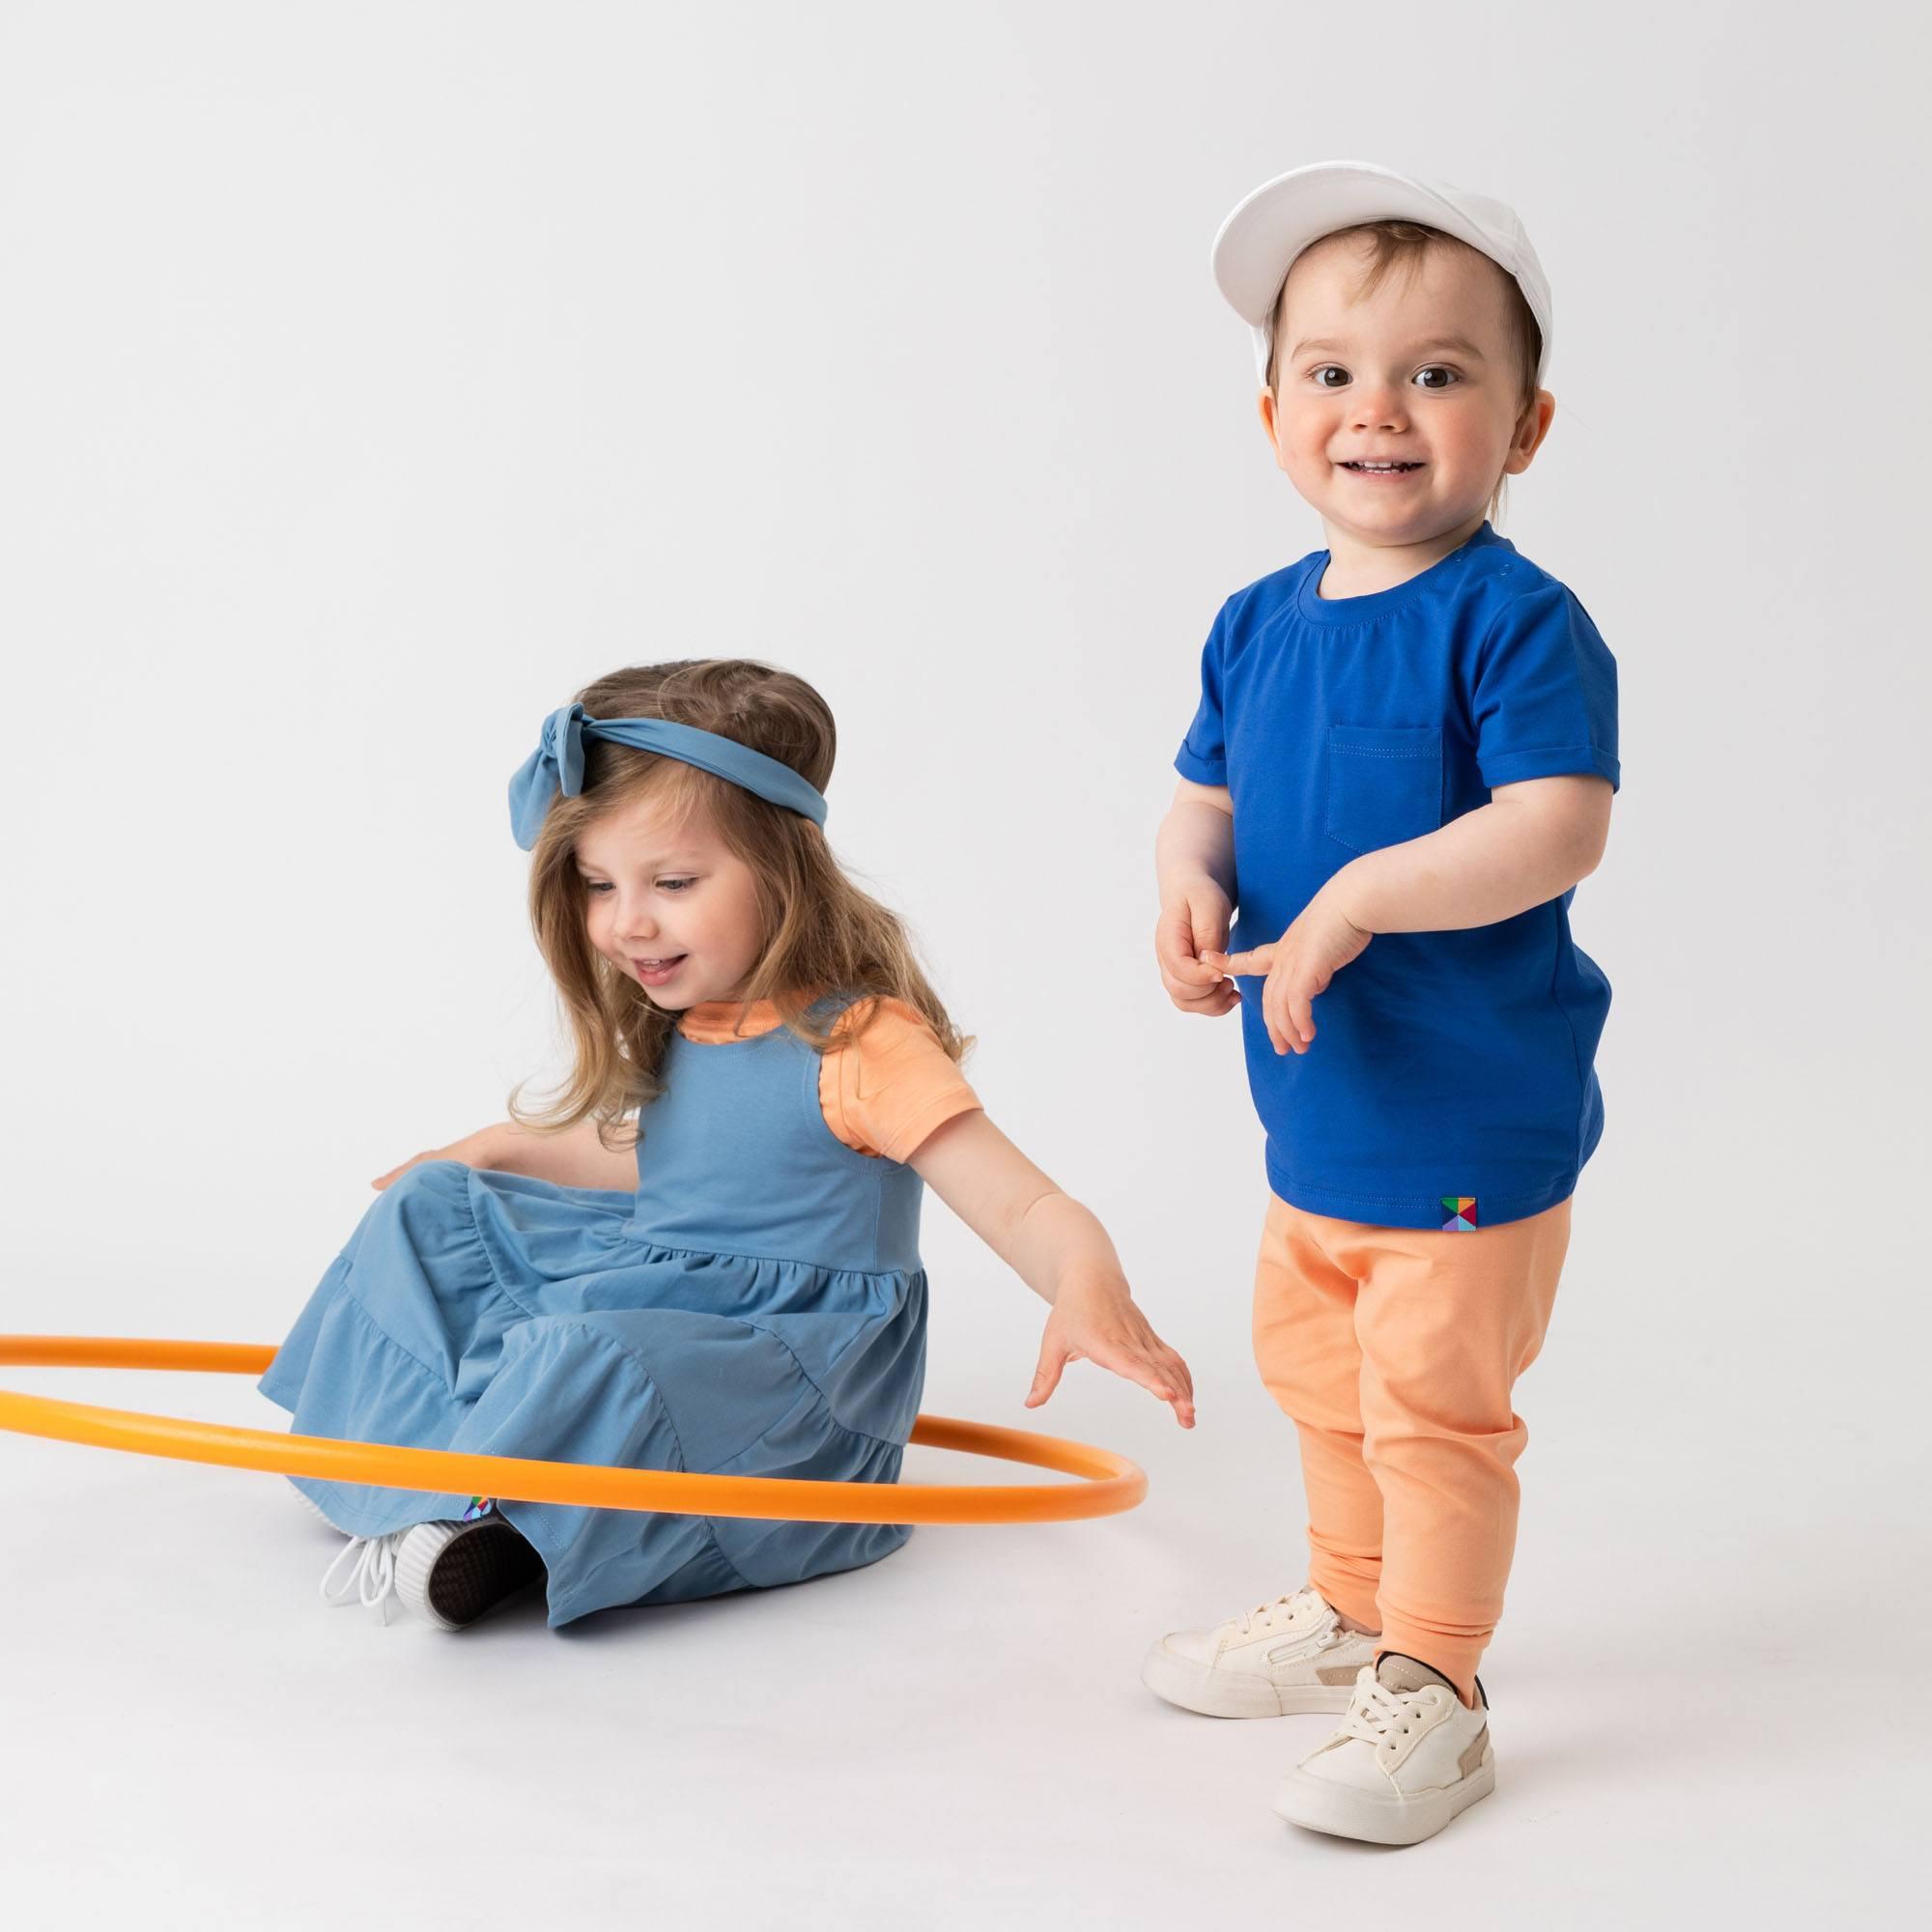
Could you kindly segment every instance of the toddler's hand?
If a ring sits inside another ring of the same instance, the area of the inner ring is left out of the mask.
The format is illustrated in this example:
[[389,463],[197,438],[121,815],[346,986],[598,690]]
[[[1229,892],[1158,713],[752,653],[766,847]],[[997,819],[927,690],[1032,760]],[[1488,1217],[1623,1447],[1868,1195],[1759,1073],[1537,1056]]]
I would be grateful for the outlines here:
[[1225,946],[1232,907],[1229,897],[1214,882],[1203,877],[1165,895],[1154,936],[1157,961],[1164,986],[1173,1004],[1181,1011],[1209,1016],[1223,1015],[1238,1004],[1238,991],[1220,972],[1202,962],[1207,952]]
[[1204,953],[1207,963],[1231,977],[1266,975],[1262,1003],[1263,1016],[1276,1053],[1304,1053],[1315,1037],[1311,1002],[1327,988],[1335,973],[1361,954],[1374,935],[1355,925],[1320,892],[1277,942],[1236,954]]
[[1086,1358],[1138,1384],[1171,1406],[1181,1427],[1194,1428],[1195,1416],[1191,1377],[1183,1358],[1160,1340],[1133,1300],[1124,1281],[1065,1284],[1057,1297],[1045,1328],[1037,1368],[1025,1406],[1037,1407],[1052,1396],[1065,1364]]
[[439,1160],[455,1160],[472,1167],[489,1168],[501,1165],[498,1143],[499,1127],[494,1123],[443,1148],[421,1151],[377,1178],[371,1184],[378,1191],[384,1191],[404,1174],[416,1165]]

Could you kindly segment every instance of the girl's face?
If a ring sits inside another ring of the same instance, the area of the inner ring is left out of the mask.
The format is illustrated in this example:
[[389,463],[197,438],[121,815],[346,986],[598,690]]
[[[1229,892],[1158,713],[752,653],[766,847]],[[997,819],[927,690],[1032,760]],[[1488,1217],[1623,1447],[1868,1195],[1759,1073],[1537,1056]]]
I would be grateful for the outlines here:
[[1261,412],[1280,467],[1331,531],[1371,547],[1417,545],[1451,532],[1473,533],[1501,474],[1526,469],[1553,412],[1553,399],[1540,391],[1536,406],[1523,410],[1503,271],[1469,248],[1430,247],[1414,271],[1397,268],[1366,298],[1356,294],[1372,247],[1365,238],[1338,237],[1311,247],[1293,265],[1277,313],[1276,394],[1263,393]]
[[679,821],[668,819],[662,807],[647,796],[612,809],[588,823],[576,839],[576,862],[585,889],[586,932],[593,947],[618,970],[639,982],[661,1009],[680,1012],[704,1001],[739,999],[764,947],[753,871],[725,843],[702,810]]

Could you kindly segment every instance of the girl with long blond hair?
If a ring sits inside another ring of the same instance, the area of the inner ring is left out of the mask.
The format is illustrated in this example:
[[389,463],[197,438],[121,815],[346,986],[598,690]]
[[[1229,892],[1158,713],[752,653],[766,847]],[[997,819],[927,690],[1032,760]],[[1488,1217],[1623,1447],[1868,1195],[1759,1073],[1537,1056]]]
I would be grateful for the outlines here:
[[[530,917],[575,1043],[571,1069],[552,1101],[407,1162],[376,1180],[380,1195],[315,1292],[260,1384],[304,1434],[560,1462],[825,1480],[895,1481],[922,1392],[926,1296],[917,1235],[927,1183],[1051,1306],[1028,1406],[1050,1396],[1065,1363],[1086,1357],[1146,1387],[1193,1426],[1190,1376],[1137,1309],[1105,1231],[995,1127],[957,1066],[966,1045],[916,960],[901,922],[844,875],[822,832],[837,735],[824,700],[797,676],[747,660],[706,660],[627,668],[596,681],[545,723],[539,747],[511,781],[512,829],[531,857]],[[329,1601],[403,1605],[439,1628],[457,1629],[541,1578],[553,1627],[612,1605],[678,1601],[782,1583],[873,1562],[905,1541],[904,1525],[784,1523],[469,1499],[300,1479],[297,1489],[348,1541],[323,1583]]]

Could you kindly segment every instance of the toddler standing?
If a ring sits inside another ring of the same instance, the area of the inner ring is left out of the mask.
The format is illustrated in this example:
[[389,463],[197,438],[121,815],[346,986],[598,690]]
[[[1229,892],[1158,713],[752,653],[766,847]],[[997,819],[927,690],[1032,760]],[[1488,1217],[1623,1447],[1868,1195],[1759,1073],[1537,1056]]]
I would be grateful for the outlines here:
[[1306,166],[1264,185],[1234,210],[1214,245],[1216,281],[1257,336],[1261,418],[1279,466],[1322,521],[1328,546],[1230,597],[1207,639],[1199,708],[1175,764],[1181,780],[1158,838],[1158,967],[1180,1009],[1215,1017],[1239,1006],[1270,1190],[1257,1276],[1253,1340],[1264,1381],[1298,1429],[1309,1522],[1308,1585],[1213,1629],[1171,1634],[1150,1650],[1144,1680],[1169,1701],[1219,1717],[1339,1711],[1342,1726],[1285,1778],[1275,1809],[1301,1826],[1386,1844],[1426,1838],[1494,1785],[1487,1698],[1475,1672],[1501,1610],[1518,1520],[1514,1465],[1526,1438],[1511,1391],[1542,1344],[1569,1236],[1572,1192],[1604,1124],[1592,1058],[1610,1001],[1606,979],[1570,937],[1571,889],[1600,862],[1618,779],[1614,662],[1577,597],[1492,527],[1505,477],[1526,470],[1551,424],[1549,290],[1520,222],[1500,203],[1364,163]]

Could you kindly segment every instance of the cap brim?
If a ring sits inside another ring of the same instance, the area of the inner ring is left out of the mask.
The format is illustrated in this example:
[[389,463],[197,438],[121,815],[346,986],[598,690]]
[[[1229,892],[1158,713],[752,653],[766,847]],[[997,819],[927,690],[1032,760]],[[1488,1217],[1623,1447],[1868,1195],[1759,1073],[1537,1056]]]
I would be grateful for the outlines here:
[[[1337,230],[1379,219],[1410,219],[1438,229],[1494,258],[1494,239],[1478,230],[1450,203],[1420,183],[1372,163],[1336,160],[1297,169],[1268,182],[1244,198],[1227,217],[1215,239],[1211,259],[1215,283],[1236,312],[1253,327],[1267,324],[1293,261],[1311,243]],[[1515,264],[1500,263],[1514,276]]]

